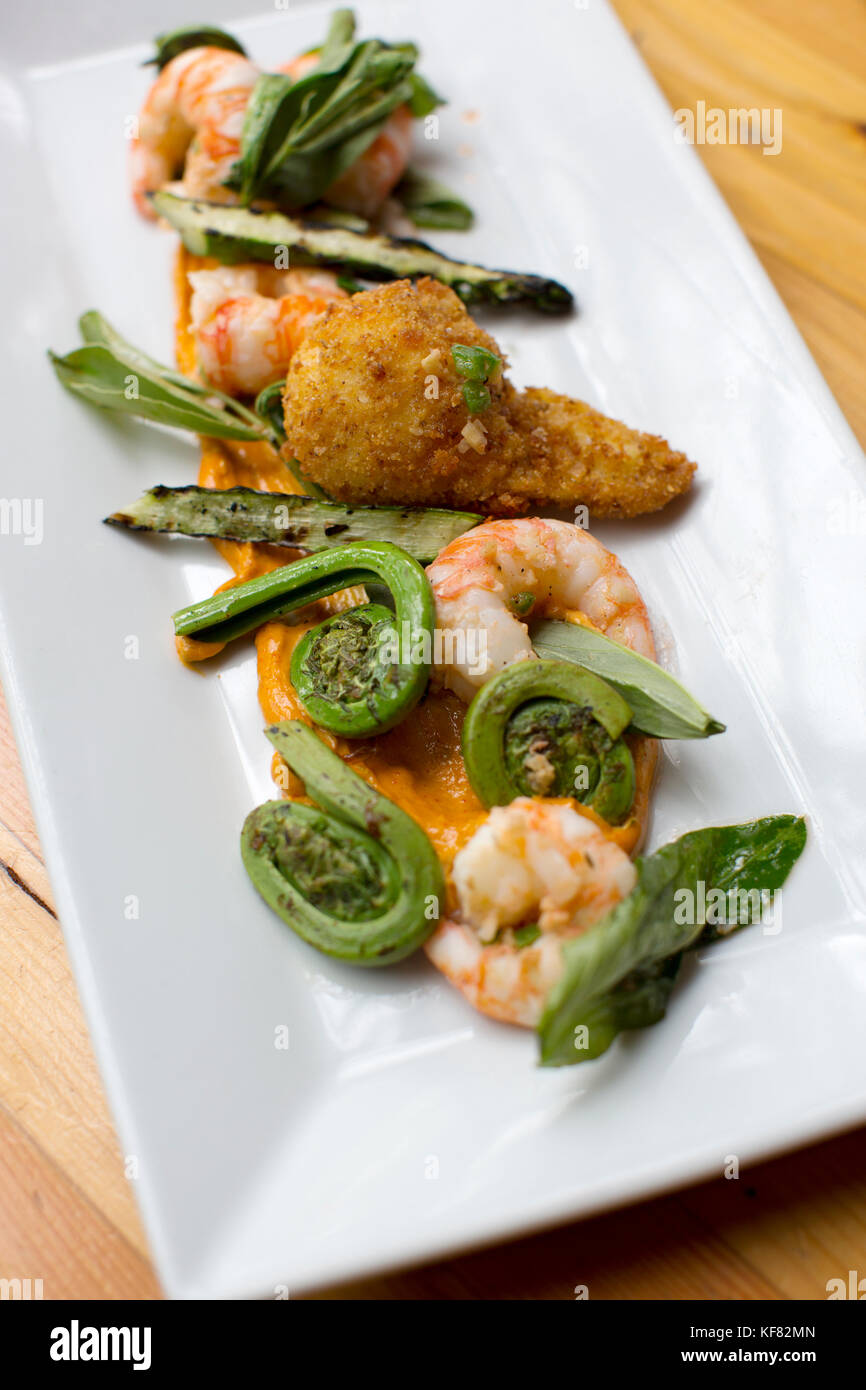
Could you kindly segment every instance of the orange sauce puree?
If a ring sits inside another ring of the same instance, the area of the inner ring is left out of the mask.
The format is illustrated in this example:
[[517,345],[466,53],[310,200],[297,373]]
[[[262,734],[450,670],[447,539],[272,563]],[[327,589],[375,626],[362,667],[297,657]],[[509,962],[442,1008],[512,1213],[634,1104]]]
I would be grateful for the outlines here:
[[[407,812],[425,829],[446,869],[487,815],[469,784],[461,752],[461,734],[465,705],[450,692],[430,690],[415,710],[395,729],[370,739],[350,741],[316,731],[364,779]],[[307,608],[292,627],[278,621],[265,624],[256,635],[259,702],[268,724],[295,718],[313,724],[300,703],[288,675],[292,651],[305,632],[335,611],[364,601],[362,589],[344,591]],[[266,491],[297,493],[300,487],[278,454],[267,444],[202,439],[198,485],[216,488],[244,486]],[[621,827],[610,827],[588,808],[573,802],[575,809],[588,817],[627,852],[635,852],[644,836],[657,754],[657,741],[641,736],[627,736],[635,760],[637,791],[631,819]],[[195,344],[191,329],[189,272],[214,266],[214,260],[195,257],[180,247],[175,268],[177,364],[182,373],[195,374]],[[217,540],[212,542],[235,573],[221,588],[227,588],[295,559],[301,553],[285,547]],[[303,786],[275,753],[272,766],[275,781],[293,800],[303,797]],[[218,652],[219,645],[178,638],[178,654],[186,661],[198,661]],[[586,621],[580,613],[567,615],[577,621]]]

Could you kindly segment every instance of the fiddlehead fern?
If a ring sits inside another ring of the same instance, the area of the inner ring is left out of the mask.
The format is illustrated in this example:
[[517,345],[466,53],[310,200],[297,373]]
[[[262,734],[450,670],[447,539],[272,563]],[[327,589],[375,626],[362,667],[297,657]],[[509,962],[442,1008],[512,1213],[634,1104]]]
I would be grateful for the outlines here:
[[425,691],[429,677],[435,608],[429,582],[421,565],[402,549],[386,542],[359,542],[311,555],[223,591],[174,615],[176,634],[208,642],[226,642],[271,620],[282,618],[313,601],[352,585],[374,582],[384,583],[394,598],[394,614],[379,605],[364,606],[357,617],[342,614],[340,622],[330,619],[302,638],[293,657],[291,675],[300,699],[314,720],[330,732],[349,737],[367,737],[395,726],[415,705]]
[[307,727],[298,721],[287,721],[268,730],[268,737],[292,770],[303,779],[313,806],[287,801],[270,801],[252,811],[244,824],[241,840],[243,862],[257,891],[298,935],[324,953],[357,965],[377,966],[394,963],[417,949],[436,927],[446,902],[443,871],[430,841],[413,819],[359,777]]
[[331,617],[304,636],[292,654],[291,679],[301,703],[318,725],[347,738],[385,732],[403,719],[418,699],[415,686],[404,679],[403,668],[396,660],[398,639],[393,612],[381,605],[369,604]]
[[463,753],[469,779],[480,800],[488,806],[509,804],[516,796],[571,796],[587,805],[611,825],[625,820],[634,798],[635,776],[632,756],[621,735],[631,720],[631,709],[624,699],[600,678],[572,664],[538,660],[518,663],[497,674],[481,688],[468,709],[463,730]]

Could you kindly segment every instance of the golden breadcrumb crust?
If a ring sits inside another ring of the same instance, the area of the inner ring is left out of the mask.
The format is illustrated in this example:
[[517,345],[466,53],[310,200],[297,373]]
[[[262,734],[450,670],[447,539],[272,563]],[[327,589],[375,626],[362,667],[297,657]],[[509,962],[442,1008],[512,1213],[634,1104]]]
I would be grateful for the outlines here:
[[455,293],[439,282],[424,278],[418,282],[398,281],[333,304],[309,331],[291,361],[283,396],[288,448],[308,476],[338,500],[355,504],[437,505],[511,516],[546,506],[586,506],[592,515],[628,517],[656,510],[689,488],[695,465],[660,438],[635,431],[582,403],[539,387],[517,392],[501,371],[488,385],[492,404],[473,418],[462,397],[463,378],[457,373],[449,351],[454,344],[485,347],[505,360],[495,340],[474,322]]

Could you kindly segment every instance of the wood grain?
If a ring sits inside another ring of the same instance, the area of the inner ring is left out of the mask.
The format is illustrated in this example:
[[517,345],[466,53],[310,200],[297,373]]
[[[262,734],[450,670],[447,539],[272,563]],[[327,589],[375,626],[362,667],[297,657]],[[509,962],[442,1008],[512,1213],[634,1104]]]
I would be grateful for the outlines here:
[[[866,445],[866,397],[861,388],[866,342],[866,7],[857,0],[717,0],[613,0],[673,109],[707,106],[777,108],[783,112],[783,149],[771,158],[753,146],[702,146],[701,154],[796,321],[860,440]],[[160,1294],[105,1102],[65,953],[5,707],[0,706],[0,1278],[42,1278],[45,1298],[154,1298]],[[536,1237],[430,1266],[326,1291],[323,1299],[572,1299],[576,1285],[586,1285],[591,1298],[821,1299],[828,1280],[855,1268],[866,1274],[866,1135],[864,1130],[755,1168],[735,1181],[717,1181]]]

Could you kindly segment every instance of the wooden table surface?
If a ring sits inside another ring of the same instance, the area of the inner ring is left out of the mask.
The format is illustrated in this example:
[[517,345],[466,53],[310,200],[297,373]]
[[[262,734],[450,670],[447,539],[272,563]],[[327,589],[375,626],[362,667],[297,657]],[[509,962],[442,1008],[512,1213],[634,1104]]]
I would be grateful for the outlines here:
[[[786,303],[860,440],[866,445],[866,393],[861,390],[866,347],[866,6],[859,0],[615,0],[615,6],[674,109],[717,106],[782,108],[783,152],[767,158],[754,146],[703,146],[701,154]],[[0,1277],[42,1278],[45,1298],[151,1298],[161,1296],[106,1106],[61,935],[5,709],[0,707],[0,894]],[[866,1276],[866,1129],[743,1172],[739,1181],[716,1180],[667,1197],[473,1255],[327,1292],[323,1297],[571,1299],[576,1285],[587,1285],[590,1298],[821,1299],[828,1281],[853,1269]]]

